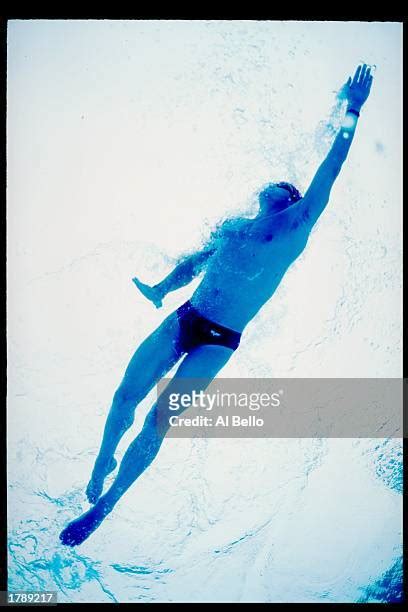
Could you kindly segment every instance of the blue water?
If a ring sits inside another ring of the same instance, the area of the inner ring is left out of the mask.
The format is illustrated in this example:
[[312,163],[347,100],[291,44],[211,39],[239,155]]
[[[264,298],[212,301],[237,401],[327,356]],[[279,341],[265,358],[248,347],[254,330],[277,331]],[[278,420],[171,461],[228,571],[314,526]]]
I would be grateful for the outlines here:
[[[401,525],[401,445],[399,441],[305,440],[222,440],[223,449],[215,440],[198,441],[171,440],[158,460],[93,536],[79,548],[69,549],[58,544],[60,527],[86,509],[83,487],[76,486],[69,492],[61,474],[73,461],[63,448],[40,455],[35,447],[20,449],[31,468],[31,477],[25,482],[22,472],[9,489],[9,589],[57,590],[61,601],[71,602],[86,601],[383,601],[396,600],[401,584],[400,551]],[[90,457],[75,454],[76,481],[85,476]],[[337,499],[329,501],[326,496],[336,490],[335,483],[341,480]],[[354,470],[353,476],[346,474],[350,467]]]
[[[303,192],[330,143],[340,115],[335,92],[362,59],[378,65],[372,95],[362,116],[350,156],[333,191],[331,201],[301,257],[289,271],[276,294],[242,335],[242,346],[222,372],[223,377],[401,377],[401,268],[400,67],[401,29],[399,24],[240,22],[55,22],[25,21],[10,24],[8,58],[8,464],[9,590],[56,590],[61,602],[385,602],[401,600],[402,562],[402,441],[398,439],[166,439],[158,456],[92,537],[78,548],[63,547],[57,538],[64,525],[88,509],[85,493],[111,399],[133,350],[172,310],[188,298],[196,284],[168,296],[158,311],[139,294],[130,280],[136,275],[146,282],[159,282],[181,255],[204,243],[218,220],[251,210],[254,192],[269,180],[290,180]],[[139,430],[155,398],[154,391],[138,406],[135,424],[120,444],[118,460]]]

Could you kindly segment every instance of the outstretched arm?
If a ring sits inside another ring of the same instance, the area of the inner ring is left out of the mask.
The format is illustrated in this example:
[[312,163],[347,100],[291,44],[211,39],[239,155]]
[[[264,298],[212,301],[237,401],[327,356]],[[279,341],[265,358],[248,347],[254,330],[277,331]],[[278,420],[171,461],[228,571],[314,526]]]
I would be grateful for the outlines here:
[[353,79],[349,78],[343,89],[348,102],[346,113],[340,129],[326,158],[321,164],[304,197],[299,203],[299,210],[303,215],[305,220],[313,226],[328,203],[330,192],[334,182],[337,177],[346,158],[353,140],[361,108],[367,99],[369,94],[373,78],[369,68],[365,63],[362,67],[358,66]]
[[136,277],[132,279],[133,281],[146,298],[152,301],[157,308],[162,307],[162,301],[167,293],[174,291],[186,285],[192,281],[194,277],[198,275],[204,267],[210,257],[214,254],[216,247],[211,246],[203,250],[189,256],[176,266],[173,271],[160,282],[152,287],[141,282]]

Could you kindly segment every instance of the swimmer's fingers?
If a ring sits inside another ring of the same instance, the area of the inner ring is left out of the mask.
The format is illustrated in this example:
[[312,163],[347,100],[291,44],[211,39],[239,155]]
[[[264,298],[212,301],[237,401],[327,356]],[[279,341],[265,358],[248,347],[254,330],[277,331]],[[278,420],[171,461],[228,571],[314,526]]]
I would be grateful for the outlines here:
[[369,67],[368,70],[367,70],[363,84],[363,85],[368,91],[369,93],[372,84],[373,78],[373,74],[372,76],[371,71]]
[[371,75],[371,68],[369,65],[366,70],[363,81],[364,83],[368,81]]
[[359,65],[356,70],[352,83],[352,84],[356,84],[358,81],[361,71],[361,66]]
[[370,91],[373,79],[371,72],[371,66],[364,64],[358,66],[355,73],[352,81],[348,89],[348,100],[354,106],[355,110],[359,110],[368,98]]
[[367,64],[363,64],[359,77],[358,82],[360,85],[363,84],[366,74],[367,68]]
[[132,282],[140,289],[142,288],[140,287],[144,287],[144,285],[137,277],[133,277],[135,278],[132,278]]
[[370,75],[371,67],[366,64],[361,65],[363,66],[359,65],[357,68],[352,81],[352,86],[355,86],[354,87],[363,85],[365,81]]
[[147,297],[146,293],[150,290],[150,287],[144,283],[143,283],[136,277],[135,276],[132,280],[133,282],[140,291]]
[[360,76],[360,81],[358,85],[360,91],[361,101],[363,104],[367,99],[369,95],[371,87],[373,80],[373,76],[371,73],[371,67],[366,67],[366,71],[365,69],[364,74],[361,78]]
[[371,72],[371,66],[364,63],[361,67],[360,64],[356,70],[356,71],[353,79],[351,85],[355,87],[361,86],[366,87],[370,85],[373,79]]
[[162,301],[164,296],[158,287],[152,287],[146,284],[141,282],[136,276],[132,280],[136,286],[145,297],[154,304],[156,308],[160,308],[162,305]]

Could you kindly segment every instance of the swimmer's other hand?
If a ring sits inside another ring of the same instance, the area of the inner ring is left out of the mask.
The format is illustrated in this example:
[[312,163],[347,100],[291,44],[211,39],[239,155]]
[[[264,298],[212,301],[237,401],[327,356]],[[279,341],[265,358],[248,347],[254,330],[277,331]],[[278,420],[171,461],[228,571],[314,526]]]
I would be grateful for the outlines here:
[[161,293],[157,287],[152,287],[148,285],[143,283],[135,276],[132,280],[137,287],[144,296],[156,306],[156,308],[160,308],[162,305],[162,301],[163,297]]

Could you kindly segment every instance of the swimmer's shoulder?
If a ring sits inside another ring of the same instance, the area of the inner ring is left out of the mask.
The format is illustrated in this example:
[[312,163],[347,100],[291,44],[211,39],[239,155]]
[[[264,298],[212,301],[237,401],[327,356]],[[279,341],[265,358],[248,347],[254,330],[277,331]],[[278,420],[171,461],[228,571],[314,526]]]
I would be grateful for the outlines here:
[[221,222],[215,229],[212,233],[212,240],[216,242],[221,239],[229,238],[245,230],[246,224],[247,219],[240,217],[236,217],[234,218],[229,218]]
[[243,217],[235,217],[237,218],[228,219],[223,223],[221,227],[223,232],[228,233],[232,232],[233,233],[240,232],[248,230],[251,225],[252,221],[251,219]]

